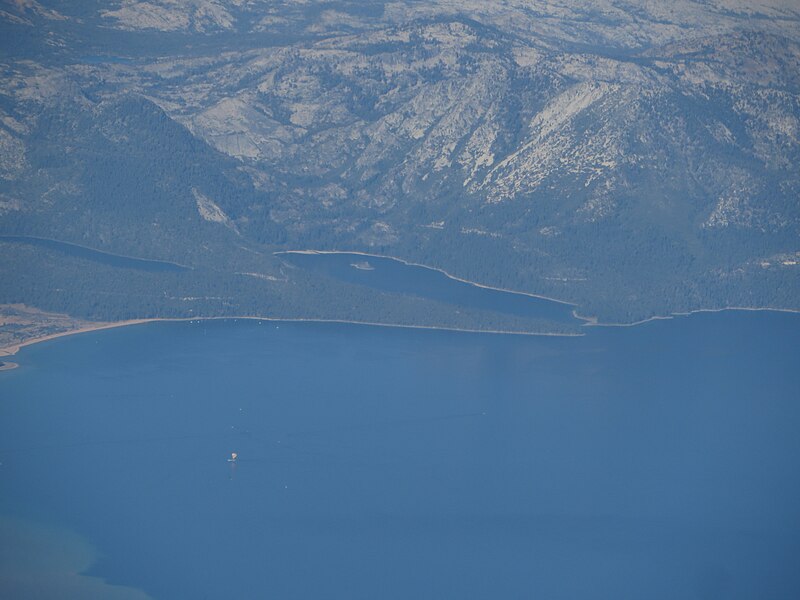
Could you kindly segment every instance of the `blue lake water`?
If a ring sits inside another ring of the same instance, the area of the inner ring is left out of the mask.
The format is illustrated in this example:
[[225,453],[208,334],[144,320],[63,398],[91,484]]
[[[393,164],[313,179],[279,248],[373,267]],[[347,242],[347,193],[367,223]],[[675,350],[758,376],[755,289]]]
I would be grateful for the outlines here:
[[145,259],[114,254],[75,244],[51,239],[28,236],[12,236],[0,235],[0,242],[7,242],[25,244],[40,247],[66,255],[114,267],[129,269],[134,269],[152,272],[181,272],[189,270],[189,267],[166,261]]
[[403,293],[475,309],[493,310],[498,312],[548,320],[560,323],[578,324],[583,322],[573,316],[573,305],[559,301],[516,292],[482,287],[452,278],[440,271],[420,265],[408,264],[392,258],[341,252],[332,253],[280,252],[279,256],[289,264],[343,281],[389,292]]
[[[592,328],[581,338],[499,336],[344,325],[239,322],[157,323],[73,336],[24,348],[15,359],[21,367],[0,374],[0,517],[35,525],[39,547],[61,535],[78,536],[76,556],[54,562],[156,598],[596,598],[800,598],[800,317],[789,314],[729,312],[654,322],[631,328]],[[1,559],[17,554],[7,532]],[[239,463],[225,460],[235,450]]]

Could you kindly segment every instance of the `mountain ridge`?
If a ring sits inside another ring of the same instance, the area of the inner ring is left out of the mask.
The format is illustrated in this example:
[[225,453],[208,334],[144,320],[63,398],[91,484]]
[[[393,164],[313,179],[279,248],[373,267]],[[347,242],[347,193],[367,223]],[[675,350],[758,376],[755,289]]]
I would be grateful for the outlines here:
[[[681,3],[682,12],[650,2],[604,2],[593,12],[576,3],[535,2],[340,3],[174,2],[88,3],[79,8],[63,2],[25,3],[5,8],[0,27],[26,42],[3,51],[6,77],[0,91],[0,233],[50,237],[113,252],[190,264],[208,272],[257,272],[281,278],[273,251],[306,247],[374,252],[428,265],[489,285],[560,298],[603,320],[625,322],[678,312],[737,305],[797,309],[799,294],[800,187],[800,14],[790,3],[764,2],[756,9],[735,2]],[[115,52],[96,55],[99,42]],[[42,31],[24,38],[35,22]],[[14,282],[19,266],[3,275]],[[312,315],[324,297],[306,307]]]

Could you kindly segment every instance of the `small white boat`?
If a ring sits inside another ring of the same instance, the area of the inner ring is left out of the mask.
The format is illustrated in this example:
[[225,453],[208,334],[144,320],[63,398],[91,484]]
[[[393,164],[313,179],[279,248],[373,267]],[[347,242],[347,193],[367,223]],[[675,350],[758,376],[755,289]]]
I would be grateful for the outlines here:
[[371,271],[376,269],[366,260],[361,262],[350,263],[350,266],[356,269],[364,271]]
[[231,455],[231,456],[228,460],[228,462],[232,462],[233,463],[237,462],[238,458],[238,454],[236,452],[232,452]]

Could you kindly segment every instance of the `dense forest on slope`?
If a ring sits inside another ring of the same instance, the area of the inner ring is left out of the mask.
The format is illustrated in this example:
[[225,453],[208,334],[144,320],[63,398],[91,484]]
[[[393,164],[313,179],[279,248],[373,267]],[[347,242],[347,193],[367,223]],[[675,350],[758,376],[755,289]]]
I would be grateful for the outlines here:
[[440,304],[410,295],[381,293],[288,267],[274,252],[287,249],[356,250],[424,263],[472,281],[575,302],[578,312],[608,322],[628,322],[675,312],[732,306],[800,309],[800,10],[777,0],[750,10],[735,2],[680,2],[671,9],[658,3],[609,0],[587,9],[582,3],[520,2],[172,2],[47,2],[3,4],[0,25],[0,235],[45,238],[123,256],[179,263],[187,272],[160,273],[120,267],[9,239],[0,242],[0,303],[20,303],[91,319],[244,314],[552,331],[559,326]]

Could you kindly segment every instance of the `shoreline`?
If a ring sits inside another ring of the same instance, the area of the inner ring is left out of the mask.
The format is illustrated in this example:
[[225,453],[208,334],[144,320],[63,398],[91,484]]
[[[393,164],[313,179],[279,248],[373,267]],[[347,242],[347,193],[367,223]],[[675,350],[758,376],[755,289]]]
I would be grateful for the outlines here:
[[[16,355],[24,347],[63,337],[96,331],[156,322],[181,322],[231,320],[254,320],[281,323],[329,323],[359,325],[373,327],[442,331],[477,334],[510,335],[544,337],[584,337],[585,333],[532,332],[524,331],[460,328],[431,325],[416,325],[337,319],[303,318],[290,318],[255,316],[239,316],[189,317],[172,317],[135,319],[117,322],[101,322],[96,325],[90,325],[75,329],[30,339],[0,349],[0,358]],[[3,365],[9,365],[5,371],[18,367],[17,363],[8,362]]]
[[[305,318],[290,318],[241,315],[237,316],[191,317],[174,317],[134,319],[116,322],[101,322],[75,329],[30,339],[0,349],[0,358],[14,356],[24,347],[63,337],[96,331],[156,322],[180,322],[236,320],[252,320],[279,323],[326,323],[359,325],[363,326],[453,332],[475,334],[508,335],[536,337],[555,337],[566,338],[585,337],[587,333],[535,332],[506,330],[461,328],[431,325],[416,325],[337,319]],[[577,316],[586,322],[581,327],[634,327],[654,321],[669,320],[679,317],[685,317],[700,313],[716,313],[730,311],[763,312],[774,312],[794,314],[800,314],[800,310],[763,307],[726,307],[715,309],[697,309],[692,311],[675,313],[665,316],[656,316],[630,323],[598,323],[595,318]],[[18,363],[4,361],[0,371],[18,368]]]
[[449,279],[483,289],[502,292],[551,301],[561,304],[574,307],[572,314],[575,318],[585,322],[580,326],[613,327],[630,327],[644,324],[652,321],[672,319],[676,317],[708,312],[713,313],[727,311],[758,311],[781,312],[796,314],[800,314],[800,309],[794,309],[763,307],[750,307],[728,306],[720,308],[704,308],[681,312],[673,312],[667,315],[658,315],[630,323],[599,323],[597,317],[581,315],[577,310],[578,304],[564,300],[533,293],[492,286],[458,277],[440,268],[413,262],[394,256],[358,251],[301,249],[303,250],[284,250],[273,252],[273,255],[291,254],[310,255],[321,255],[346,254],[393,260],[405,265],[423,268],[443,274]]
[[162,265],[177,267],[191,271],[193,268],[187,265],[159,259],[151,259],[140,257],[115,253],[102,250],[81,244],[46,237],[27,235],[16,235],[6,234],[0,236],[0,238],[7,238],[4,240],[0,239],[0,241],[5,241],[12,243],[32,244],[31,240],[42,242],[48,242],[72,247],[107,256],[112,258],[143,262],[148,263],[156,263]]
[[662,320],[670,320],[679,317],[685,317],[701,313],[717,313],[729,311],[758,312],[773,312],[795,314],[800,314],[800,310],[792,309],[765,307],[747,307],[729,306],[731,307],[713,308],[704,308],[681,312],[674,312],[667,315],[658,315],[630,323],[604,323],[598,322],[596,317],[585,317],[578,314],[574,311],[575,317],[587,321],[581,326],[588,327],[632,327],[642,325],[650,322]]
[[16,355],[21,348],[38,343],[70,335],[119,327],[157,321],[161,319],[135,319],[116,322],[99,322],[94,325],[89,325],[79,328],[29,339],[6,347],[0,348],[0,358]]
[[[524,296],[534,298],[546,300],[573,307],[577,307],[577,304],[563,300],[542,295],[488,285],[458,277],[440,268],[413,262],[394,256],[377,254],[358,251],[320,250],[307,249],[305,250],[285,250],[273,252],[273,255],[290,254],[313,255],[319,255],[346,254],[393,260],[398,262],[407,266],[418,267],[437,272],[452,280],[470,285],[478,288]],[[575,316],[582,320],[588,320],[587,318]]]

